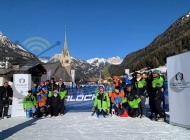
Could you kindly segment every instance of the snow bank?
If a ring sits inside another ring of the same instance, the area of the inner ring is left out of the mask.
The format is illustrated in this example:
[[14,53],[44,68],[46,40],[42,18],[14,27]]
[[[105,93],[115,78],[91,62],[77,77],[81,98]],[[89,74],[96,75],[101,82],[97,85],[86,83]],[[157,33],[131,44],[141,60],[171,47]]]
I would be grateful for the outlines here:
[[119,118],[121,117],[113,118],[101,118],[99,119],[94,116],[92,117],[90,112],[71,112],[63,116],[56,117],[52,118],[38,119],[14,118],[0,120],[0,139],[22,140],[39,139],[43,140],[46,139],[57,140],[61,139],[68,140],[106,140],[104,139],[111,140],[116,140],[114,139],[121,140],[136,140],[141,139],[147,140],[151,139],[181,140],[185,140],[190,139],[190,131],[184,128],[173,126],[164,122],[159,122],[151,121],[147,118],[142,119],[138,118]]

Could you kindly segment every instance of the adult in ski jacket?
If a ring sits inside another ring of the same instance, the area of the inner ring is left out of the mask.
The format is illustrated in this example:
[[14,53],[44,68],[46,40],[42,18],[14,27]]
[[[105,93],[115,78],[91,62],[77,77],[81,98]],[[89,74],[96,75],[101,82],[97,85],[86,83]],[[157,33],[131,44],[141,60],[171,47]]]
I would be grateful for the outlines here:
[[61,96],[60,98],[58,90],[54,90],[53,92],[53,96],[49,99],[48,108],[50,108],[51,116],[58,116],[59,115],[59,111],[61,107]]
[[48,86],[48,98],[52,97],[53,93],[53,91],[58,89],[58,87],[55,81],[54,82],[54,78],[51,78],[50,82]]
[[153,75],[152,86],[152,93],[154,98],[155,108],[156,117],[158,113],[160,117],[159,119],[158,117],[158,121],[161,120],[163,121],[164,119],[164,112],[161,106],[162,99],[163,93],[163,84],[164,80],[163,79],[159,74],[160,72],[158,70],[154,70],[152,74]]
[[107,92],[104,92],[104,88],[102,87],[100,87],[100,89],[98,93],[96,95],[94,102],[93,108],[92,110],[94,111],[96,107],[97,109],[97,115],[102,114],[104,116],[109,113],[110,105],[110,100],[109,96]]
[[132,85],[128,84],[127,87],[127,96],[129,108],[128,111],[129,111],[129,115],[133,117],[138,117],[139,115],[139,104],[141,100],[138,95],[139,94],[135,94],[137,93],[132,89]]
[[146,95],[147,91],[146,86],[147,86],[145,78],[145,75],[146,73],[141,74],[139,73],[136,74],[136,79],[134,83],[135,84],[134,87],[135,92],[138,94],[141,100],[140,104],[140,108],[138,109],[140,109],[140,113],[141,117],[145,117],[146,115],[146,104],[145,106],[146,99]]
[[12,101],[13,93],[13,91],[11,87],[8,83],[9,82],[5,82],[3,86],[0,87],[0,117],[4,117],[5,115],[7,118],[8,114],[9,105]]
[[60,115],[64,115],[64,112],[65,108],[64,104],[65,100],[64,102],[65,98],[66,94],[67,94],[67,90],[66,87],[63,82],[62,79],[60,79],[58,85],[58,89],[59,95],[61,98],[61,102],[60,113],[59,111]]

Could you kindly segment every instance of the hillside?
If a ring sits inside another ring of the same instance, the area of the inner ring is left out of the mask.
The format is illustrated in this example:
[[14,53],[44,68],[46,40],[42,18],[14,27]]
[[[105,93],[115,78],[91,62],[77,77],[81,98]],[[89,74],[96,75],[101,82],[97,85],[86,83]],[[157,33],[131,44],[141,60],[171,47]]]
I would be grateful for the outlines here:
[[111,66],[109,70],[112,75],[120,75],[124,73],[124,69],[130,69],[131,72],[137,70],[147,67],[153,68],[161,65],[165,65],[166,63],[166,58],[170,56],[174,55],[190,50],[190,12],[188,12],[188,13],[179,18],[176,22],[171,25],[165,32],[161,34],[152,41],[149,45],[144,48],[137,51],[133,52],[126,56],[121,64],[117,66],[113,65]]

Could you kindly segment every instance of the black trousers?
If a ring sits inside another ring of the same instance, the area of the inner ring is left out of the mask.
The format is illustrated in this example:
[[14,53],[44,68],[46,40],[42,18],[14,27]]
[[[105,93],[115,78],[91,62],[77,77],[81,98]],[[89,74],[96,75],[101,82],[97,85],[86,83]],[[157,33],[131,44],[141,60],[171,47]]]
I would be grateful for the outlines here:
[[139,108],[131,108],[129,116],[130,115],[132,117],[138,117],[140,113],[139,112]]
[[149,95],[149,103],[151,115],[154,113],[156,113],[155,101],[154,98],[156,98],[152,95]]
[[8,115],[9,104],[9,100],[1,100],[0,103],[0,117],[3,117]]
[[40,107],[38,107],[37,110],[36,115],[37,113],[37,117],[42,117],[44,115],[45,117],[47,110],[48,109],[44,106]]
[[61,103],[61,107],[59,112],[60,114],[64,114],[65,107],[64,104],[64,99],[62,99]]
[[51,116],[58,116],[59,114],[59,108],[57,107],[50,107],[51,112]]
[[156,117],[158,113],[160,117],[163,118],[164,116],[164,112],[161,106],[162,99],[155,98],[155,105],[156,115]]
[[106,110],[98,110],[97,108],[97,116],[101,115],[105,116],[108,115]]

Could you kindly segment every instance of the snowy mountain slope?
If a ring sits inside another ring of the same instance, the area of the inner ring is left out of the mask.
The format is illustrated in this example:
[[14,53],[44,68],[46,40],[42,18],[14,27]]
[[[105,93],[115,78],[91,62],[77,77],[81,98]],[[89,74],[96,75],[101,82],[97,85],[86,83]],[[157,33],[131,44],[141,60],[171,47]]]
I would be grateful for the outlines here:
[[[99,64],[104,63],[109,63],[114,65],[118,65],[122,63],[123,60],[119,57],[117,55],[116,57],[112,57],[107,59],[101,58],[93,58],[85,61],[88,63],[94,65],[99,66]],[[61,54],[55,54],[53,57],[49,58],[39,58],[42,62],[46,63],[50,63],[55,62],[60,60]],[[74,58],[72,57],[72,59],[76,59]],[[86,60],[81,60],[84,61]]]
[[[77,80],[78,79],[83,79],[91,81],[95,81],[98,80],[100,73],[104,68],[104,67],[108,67],[109,68],[111,64],[116,65],[117,65],[121,63],[122,61],[123,60],[119,58],[121,57],[116,56],[118,57],[107,58],[109,59],[99,58],[95,58],[87,60],[83,60],[77,59],[72,57],[71,67],[75,70]],[[40,60],[44,63],[51,63],[56,62],[60,60],[61,54],[55,54],[54,56],[48,59],[40,58]]]
[[1,55],[0,60],[2,61],[4,57],[9,57],[9,61],[12,62],[24,63],[33,62],[40,63],[39,59],[33,54],[29,52],[28,52],[23,48],[21,46],[17,45],[10,40],[4,35],[2,34],[4,33],[0,32],[0,57]]

